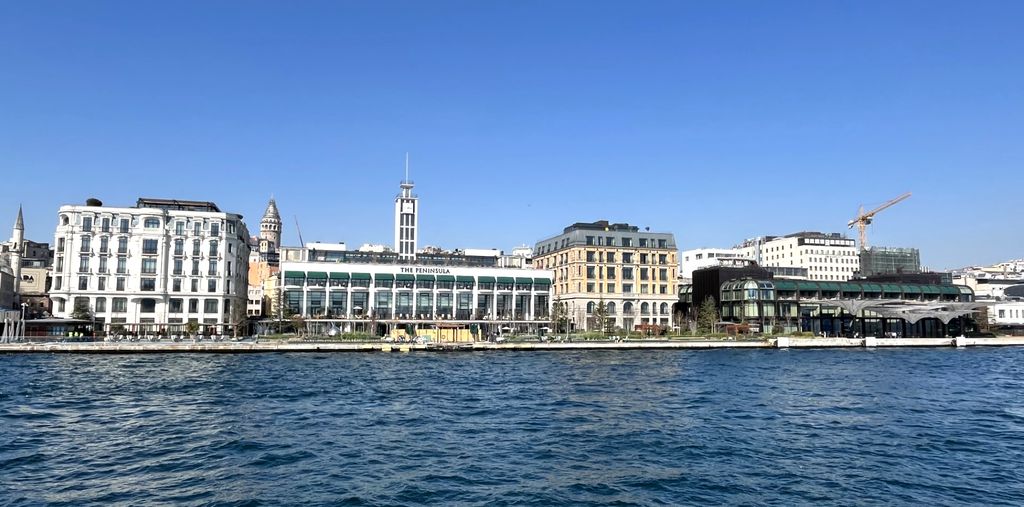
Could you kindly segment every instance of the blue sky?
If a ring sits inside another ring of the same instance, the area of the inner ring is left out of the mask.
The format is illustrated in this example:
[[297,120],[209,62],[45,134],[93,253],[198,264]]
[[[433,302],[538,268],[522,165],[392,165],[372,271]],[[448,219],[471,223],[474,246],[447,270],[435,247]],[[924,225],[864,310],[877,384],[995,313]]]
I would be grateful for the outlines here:
[[51,241],[58,206],[95,196],[112,205],[132,205],[138,196],[210,200],[244,215],[254,231],[269,195],[275,195],[285,219],[285,243],[296,244],[295,216],[306,240],[392,243],[393,203],[407,150],[421,203],[421,245],[509,248],[553,235],[572,222],[608,219],[675,233],[679,247],[728,246],[748,237],[808,230],[842,231],[860,204],[875,205],[910,190],[915,196],[879,215],[870,235],[873,244],[920,247],[924,264],[938,269],[1024,257],[1024,237],[1020,211],[1024,157],[1024,2],[592,2],[312,2],[0,2],[0,218],[12,223],[18,202],[24,203],[29,238]]

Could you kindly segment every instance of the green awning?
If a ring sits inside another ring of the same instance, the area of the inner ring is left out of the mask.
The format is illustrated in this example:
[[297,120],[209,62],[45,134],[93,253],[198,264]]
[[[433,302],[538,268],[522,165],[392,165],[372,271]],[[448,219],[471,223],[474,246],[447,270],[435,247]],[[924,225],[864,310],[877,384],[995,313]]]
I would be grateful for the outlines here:
[[809,281],[798,281],[796,283],[798,290],[803,291],[816,291],[819,289],[819,285],[815,282]]
[[840,284],[833,282],[823,282],[819,284],[819,285],[822,290],[833,291],[841,291]]
[[469,283],[474,283],[475,280],[473,276],[472,276],[459,275],[455,277],[457,282]]
[[928,294],[941,294],[940,286],[930,285],[923,285],[919,287],[923,293]]
[[550,279],[546,278],[534,278],[532,283],[539,285],[550,285],[551,281]]
[[307,272],[307,278],[310,279],[327,279],[328,277],[327,273],[325,272]]
[[351,275],[351,279],[354,280],[370,280],[372,276],[368,273],[352,273]]
[[329,275],[329,279],[347,280],[349,279],[349,273],[339,272],[331,272]]
[[961,289],[957,286],[953,285],[943,285],[938,287],[941,294],[945,294],[958,295],[961,293]]
[[417,281],[435,281],[435,277],[434,275],[426,274],[418,274],[414,276]]
[[879,293],[883,291],[881,285],[877,284],[866,283],[862,285],[863,291],[869,293]]
[[285,278],[305,278],[305,272],[299,271],[285,271],[284,276],[285,274]]
[[790,291],[794,291],[798,288],[796,282],[789,280],[773,280],[773,284],[776,290]]
[[901,285],[902,289],[904,293],[910,293],[917,294],[921,293],[921,288],[917,286],[911,285]]
[[882,287],[883,291],[887,293],[898,293],[902,292],[901,286],[894,284],[883,284]]
[[476,279],[481,283],[495,283],[495,277],[487,276],[480,276]]
[[847,292],[858,293],[862,292],[862,286],[857,283],[847,282],[849,283],[844,283],[840,285],[842,289],[842,292]]
[[515,279],[512,277],[497,277],[497,283],[507,284],[511,284],[515,283]]
[[388,273],[374,273],[374,280],[385,281],[391,281],[395,280],[395,275]]
[[409,274],[398,274],[394,276],[393,280],[394,279],[398,281],[415,281],[416,278],[415,275]]
[[[457,278],[451,275],[437,275],[437,281],[440,282],[455,282]],[[473,277],[468,277],[471,278]]]
[[515,283],[518,284],[531,284],[533,283],[533,279],[528,277],[516,277],[515,279]]

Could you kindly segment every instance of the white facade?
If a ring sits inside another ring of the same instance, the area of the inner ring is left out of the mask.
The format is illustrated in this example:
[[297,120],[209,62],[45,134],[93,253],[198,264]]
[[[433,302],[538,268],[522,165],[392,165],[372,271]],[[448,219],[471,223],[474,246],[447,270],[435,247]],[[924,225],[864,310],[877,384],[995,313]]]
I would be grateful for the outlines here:
[[413,183],[407,179],[400,184],[401,191],[395,201],[395,250],[403,261],[410,262],[414,260],[417,249],[418,227],[418,198],[412,193]]
[[692,279],[693,272],[697,270],[731,263],[736,261],[749,260],[753,259],[748,254],[738,249],[708,248],[699,248],[680,252],[680,273],[683,279]]
[[994,326],[1024,326],[1024,301],[1008,301],[995,304],[988,309],[989,323]]
[[136,208],[68,205],[60,207],[55,235],[55,256],[50,294],[54,316],[69,318],[77,306],[90,310],[98,323],[121,324],[128,328],[141,325],[139,330],[160,331],[189,322],[195,322],[209,326],[229,324],[232,320],[232,308],[246,309],[249,247],[249,233],[240,215],[221,212],[210,202],[141,200]]
[[784,267],[807,268],[809,280],[847,281],[859,271],[859,256],[854,240],[837,233],[825,234],[804,232],[781,237],[765,237],[748,240],[734,249],[764,267]]

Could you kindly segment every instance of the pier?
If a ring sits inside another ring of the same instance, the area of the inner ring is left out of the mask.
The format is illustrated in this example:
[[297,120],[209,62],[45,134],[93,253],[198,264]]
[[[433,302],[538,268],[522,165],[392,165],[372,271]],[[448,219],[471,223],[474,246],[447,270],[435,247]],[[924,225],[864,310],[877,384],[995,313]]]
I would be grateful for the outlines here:
[[687,350],[710,349],[815,349],[834,348],[859,349],[914,347],[981,347],[1024,346],[1024,337],[1008,337],[989,338],[833,338],[794,338],[782,337],[759,340],[731,340],[709,339],[548,342],[520,342],[504,343],[482,342],[458,343],[385,343],[368,341],[350,342],[290,342],[286,341],[198,342],[42,342],[0,344],[0,353],[134,354],[141,353],[268,353],[279,352],[440,352],[610,350]]

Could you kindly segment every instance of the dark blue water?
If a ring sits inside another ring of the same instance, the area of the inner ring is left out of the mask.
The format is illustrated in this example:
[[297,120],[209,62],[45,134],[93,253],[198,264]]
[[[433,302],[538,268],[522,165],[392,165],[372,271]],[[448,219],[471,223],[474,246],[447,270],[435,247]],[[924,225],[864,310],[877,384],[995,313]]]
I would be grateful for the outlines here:
[[182,355],[92,356],[55,355],[0,356],[0,504],[86,504],[278,505],[287,504],[398,505],[708,504],[845,505],[943,504],[1024,505],[1024,349],[552,352],[547,353]]

